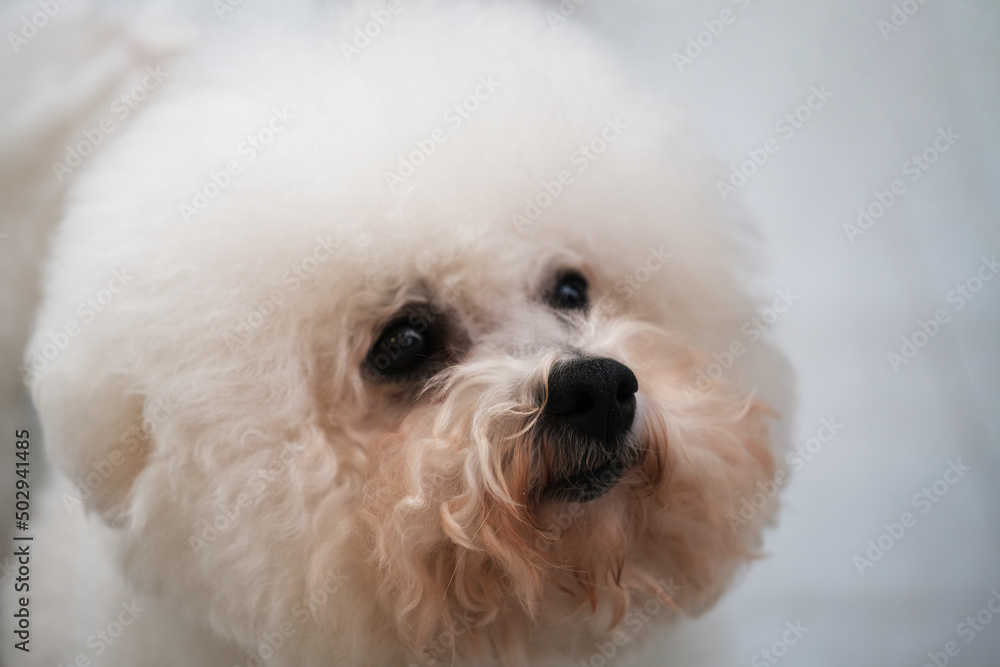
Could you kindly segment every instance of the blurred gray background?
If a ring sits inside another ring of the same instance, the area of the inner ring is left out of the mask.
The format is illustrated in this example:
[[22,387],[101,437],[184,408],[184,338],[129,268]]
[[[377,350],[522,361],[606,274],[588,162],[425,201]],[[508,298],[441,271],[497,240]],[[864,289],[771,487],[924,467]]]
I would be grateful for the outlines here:
[[[761,233],[761,294],[785,288],[799,299],[765,334],[788,354],[797,373],[799,406],[792,418],[792,448],[813,448],[782,493],[784,508],[766,543],[768,557],[755,564],[710,616],[681,629],[685,664],[806,666],[951,664],[961,667],[1000,665],[1000,620],[987,607],[1000,608],[1000,334],[1000,278],[990,266],[1000,251],[1000,3],[988,0],[810,0],[708,0],[693,2],[630,0],[538,0],[540,23],[583,22],[612,44],[635,79],[687,108],[720,161],[718,180],[730,181],[733,166],[752,173],[726,203],[754,220]],[[13,186],[29,169],[49,169],[46,155],[32,167],[32,145],[62,146],[71,128],[38,116],[54,106],[19,88],[18,69],[34,65],[31,55],[15,60],[5,44],[0,58],[3,162],[20,170],[0,172],[2,252],[18,252],[41,241],[16,229],[29,195]],[[80,68],[76,80],[97,99],[135,72],[129,61],[87,45],[87,37],[49,28],[36,39],[36,53],[61,40],[76,39],[75,52],[103,53],[100,66]],[[117,2],[116,14],[126,17],[121,42],[171,8],[171,3],[152,3],[153,11],[132,9],[144,3]],[[665,665],[662,645],[653,643],[644,657],[614,665]],[[167,55],[176,43],[167,37],[140,46]],[[21,324],[6,322],[5,338],[22,337]],[[79,0],[66,10],[67,17],[97,4]],[[763,165],[746,164],[766,146],[772,149]],[[867,229],[858,228],[859,207],[872,213]],[[208,2],[191,12],[216,20]],[[7,280],[30,284],[34,276],[3,276]],[[54,188],[49,198],[56,209],[62,190]],[[4,374],[16,356],[4,351]],[[915,352],[905,363],[888,355]],[[831,438],[823,423],[841,424]]]
[[[753,566],[737,590],[723,601],[700,631],[709,641],[692,650],[692,661],[718,665],[886,666],[943,663],[965,667],[1000,665],[1000,615],[983,611],[1000,586],[1000,280],[976,281],[983,260],[1000,256],[1000,2],[977,1],[906,3],[883,0],[649,2],[593,0],[580,6],[579,15],[618,44],[631,69],[691,109],[721,161],[720,181],[772,137],[780,147],[728,201],[749,211],[763,235],[762,292],[787,287],[800,298],[767,334],[789,355],[798,377],[799,408],[794,416],[792,447],[805,447],[827,418],[844,426],[797,470],[786,490],[778,528],[767,536],[769,557]],[[899,178],[906,189],[860,236],[846,228]],[[813,86],[833,93],[793,134],[775,123],[807,102]],[[916,522],[899,537],[881,537],[890,548],[871,567],[856,563],[901,516],[906,511]],[[950,127],[952,144],[923,169],[914,162]],[[787,621],[810,628],[767,659],[761,652],[784,640]],[[902,356],[903,336],[924,344],[906,364],[888,358],[890,351]],[[942,308],[948,320],[927,340],[915,333]],[[678,58],[703,32],[701,54],[690,63]],[[952,461],[972,470],[941,483]],[[732,21],[721,31],[715,22],[726,9]],[[652,655],[633,664],[658,664]]]

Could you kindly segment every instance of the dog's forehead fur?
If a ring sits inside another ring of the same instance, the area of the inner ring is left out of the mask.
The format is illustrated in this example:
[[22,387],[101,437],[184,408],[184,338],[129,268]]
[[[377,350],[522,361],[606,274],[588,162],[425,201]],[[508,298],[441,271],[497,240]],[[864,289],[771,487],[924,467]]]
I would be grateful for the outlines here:
[[[432,286],[458,276],[471,288],[467,298],[499,304],[539,287],[544,273],[561,256],[587,259],[599,294],[617,297],[613,286],[645,263],[653,248],[672,257],[621,305],[672,318],[708,335],[719,329],[711,314],[732,311],[726,300],[737,261],[718,226],[702,224],[714,215],[677,119],[658,114],[622,86],[594,45],[574,34],[550,34],[533,11],[513,22],[516,11],[489,13],[456,33],[447,19],[417,16],[413,6],[413,28],[371,46],[354,60],[302,57],[280,32],[269,30],[180,64],[157,102],[131,122],[128,133],[94,161],[105,163],[81,177],[56,253],[87,245],[92,282],[77,275],[51,292],[68,296],[63,309],[96,291],[116,264],[144,274],[153,266],[184,267],[172,276],[190,309],[204,293],[198,281],[227,281],[235,316],[283,286],[282,279],[314,252],[318,238],[337,249],[302,285],[296,303],[317,307],[311,290],[324,291],[331,308],[340,309],[353,300],[367,308],[422,279]],[[445,137],[409,176],[388,179],[428,141],[439,131]],[[246,139],[268,127],[277,114],[282,130],[250,160]],[[213,177],[234,163],[241,169],[215,198],[198,200]],[[496,36],[508,33],[547,55],[533,64]],[[478,107],[456,126],[448,110],[479,91]],[[323,53],[336,46],[331,37],[307,31],[305,39]],[[583,158],[580,149],[603,136],[611,138],[602,154]],[[151,298],[139,283],[120,297],[122,302]],[[139,227],[153,242],[136,246],[131,240]],[[419,48],[427,39],[450,43],[446,49]],[[295,304],[279,313],[302,315]]]

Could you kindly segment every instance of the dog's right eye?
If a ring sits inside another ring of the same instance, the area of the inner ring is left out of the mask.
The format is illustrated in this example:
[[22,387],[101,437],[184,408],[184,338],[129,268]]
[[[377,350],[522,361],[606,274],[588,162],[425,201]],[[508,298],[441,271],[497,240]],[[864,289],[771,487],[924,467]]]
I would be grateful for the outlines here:
[[396,380],[406,379],[417,373],[430,362],[440,355],[442,348],[433,332],[422,322],[412,323],[409,317],[389,322],[368,353],[365,363],[368,370],[384,378]]
[[559,276],[548,300],[552,307],[561,310],[586,310],[589,304],[588,290],[589,286],[583,275],[576,271],[568,271]]

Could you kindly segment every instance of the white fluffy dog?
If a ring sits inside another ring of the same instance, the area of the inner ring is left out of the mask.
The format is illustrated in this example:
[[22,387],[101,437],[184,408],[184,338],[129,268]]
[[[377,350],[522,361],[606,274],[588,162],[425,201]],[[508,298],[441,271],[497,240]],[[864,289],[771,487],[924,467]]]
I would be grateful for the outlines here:
[[541,6],[515,3],[424,4],[398,1],[341,11],[321,23],[246,24],[159,71],[163,87],[80,170],[51,250],[38,321],[22,367],[42,421],[47,449],[63,476],[50,489],[46,523],[36,538],[33,652],[4,651],[12,664],[348,666],[592,664],[645,641],[652,628],[708,609],[757,548],[771,509],[736,519],[740,504],[777,472],[767,421],[781,406],[780,361],[763,342],[743,345],[740,326],[754,314],[740,252],[681,120],[635,90],[599,45],[571,24],[552,29]]

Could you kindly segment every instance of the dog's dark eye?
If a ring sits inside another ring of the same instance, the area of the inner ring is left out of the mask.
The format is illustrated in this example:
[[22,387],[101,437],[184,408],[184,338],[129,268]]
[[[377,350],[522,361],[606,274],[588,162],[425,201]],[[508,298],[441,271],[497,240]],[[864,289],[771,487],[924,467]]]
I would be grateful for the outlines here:
[[581,274],[575,271],[571,271],[561,274],[550,297],[550,304],[557,309],[574,310],[585,309],[589,306],[588,289],[588,282]]
[[393,379],[402,379],[417,372],[437,355],[441,350],[438,340],[424,322],[411,322],[411,317],[393,321],[387,325],[367,355],[366,364],[369,370],[383,377]]

